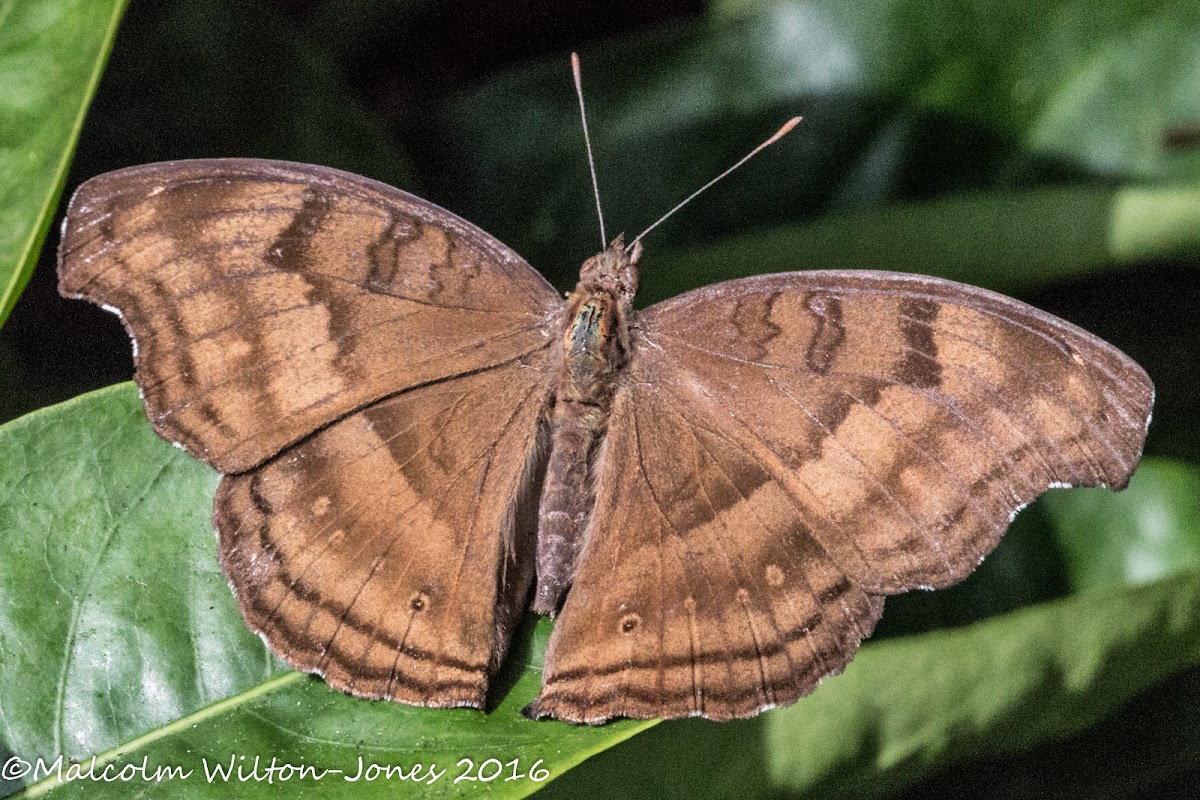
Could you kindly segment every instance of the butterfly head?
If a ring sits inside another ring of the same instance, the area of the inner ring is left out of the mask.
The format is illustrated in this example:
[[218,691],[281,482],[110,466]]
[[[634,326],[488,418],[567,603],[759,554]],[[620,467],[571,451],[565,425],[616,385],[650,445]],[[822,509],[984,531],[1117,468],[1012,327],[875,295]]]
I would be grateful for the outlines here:
[[576,291],[601,291],[610,293],[625,303],[631,303],[638,287],[638,275],[637,266],[642,250],[640,242],[635,242],[632,248],[626,249],[623,234],[617,236],[607,248],[584,262],[580,271],[580,280]]

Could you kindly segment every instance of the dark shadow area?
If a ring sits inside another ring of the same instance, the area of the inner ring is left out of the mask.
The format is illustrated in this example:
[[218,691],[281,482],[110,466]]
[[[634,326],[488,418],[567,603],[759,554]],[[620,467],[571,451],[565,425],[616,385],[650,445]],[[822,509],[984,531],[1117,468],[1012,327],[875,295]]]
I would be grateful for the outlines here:
[[515,631],[507,654],[499,670],[492,678],[487,699],[486,712],[492,713],[513,689],[536,653],[540,663],[541,654],[536,630],[540,617],[528,611],[523,616]]
[[959,627],[1024,607],[1066,596],[1070,591],[1064,557],[1053,535],[1050,522],[1035,504],[1020,513],[997,547],[967,579],[956,585],[935,591],[912,591],[886,599],[884,613],[871,640],[921,633],[936,629]]
[[1156,390],[1155,405],[1145,452],[1149,455],[1200,461],[1200,416],[1197,412],[1197,390],[1200,385],[1200,325],[1196,309],[1200,309],[1200,264],[1184,262],[1144,263],[1137,269],[1055,283],[1020,298],[1072,322],[1106,339],[1122,342],[1122,349],[1140,363],[1154,381]]
[[1023,754],[960,764],[893,796],[894,800],[937,800],[963,797],[1044,800],[1076,798],[1122,798],[1126,800],[1154,800],[1193,797],[1200,782],[1200,669],[1191,669],[1139,696],[1114,715],[1080,735]]

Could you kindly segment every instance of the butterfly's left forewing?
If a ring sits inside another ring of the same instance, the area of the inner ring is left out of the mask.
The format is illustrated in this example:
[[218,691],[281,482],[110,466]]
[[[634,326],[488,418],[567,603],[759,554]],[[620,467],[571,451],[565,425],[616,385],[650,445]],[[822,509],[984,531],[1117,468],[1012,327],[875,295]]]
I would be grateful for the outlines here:
[[932,278],[866,271],[781,274],[711,286],[652,307],[640,315],[631,362],[617,390],[604,448],[597,457],[597,500],[580,566],[548,649],[542,693],[532,711],[589,723],[613,717],[746,716],[810,692],[822,675],[840,670],[875,623],[885,594],[961,581],[992,550],[1017,510],[1054,484],[1124,486],[1140,457],[1154,392],[1142,369],[1118,350],[1068,323],[991,292]]

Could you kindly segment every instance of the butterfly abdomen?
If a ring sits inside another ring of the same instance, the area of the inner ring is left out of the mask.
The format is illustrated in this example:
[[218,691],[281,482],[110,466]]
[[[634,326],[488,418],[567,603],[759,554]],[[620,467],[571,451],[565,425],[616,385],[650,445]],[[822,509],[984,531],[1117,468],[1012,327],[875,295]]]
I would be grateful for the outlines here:
[[538,613],[554,615],[573,579],[583,546],[583,534],[593,501],[588,472],[588,455],[597,437],[597,423],[594,414],[588,413],[588,407],[573,403],[557,404],[552,424],[551,451],[539,506],[536,565],[537,585],[533,609]]

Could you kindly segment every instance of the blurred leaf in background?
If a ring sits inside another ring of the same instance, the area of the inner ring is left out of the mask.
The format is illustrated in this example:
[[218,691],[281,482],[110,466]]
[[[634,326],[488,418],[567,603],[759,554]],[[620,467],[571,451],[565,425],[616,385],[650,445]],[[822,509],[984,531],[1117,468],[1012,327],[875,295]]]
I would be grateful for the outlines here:
[[[363,752],[406,761],[501,751],[552,765],[547,795],[673,797],[792,796],[1032,797],[1159,796],[1200,784],[1200,620],[1196,616],[1200,550],[1200,437],[1194,387],[1199,370],[1200,138],[1186,135],[1200,124],[1200,5],[1182,0],[762,2],[756,0],[508,4],[422,0],[169,0],[130,8],[81,134],[66,190],[105,170],[154,160],[207,156],[278,157],[350,169],[424,195],[499,236],[565,289],[599,242],[566,54],[578,47],[609,230],[635,233],[797,113],[803,125],[651,235],[643,264],[644,304],[714,280],[788,269],[865,267],[933,273],[1009,292],[1106,337],[1145,365],[1159,391],[1146,462],[1127,492],[1057,491],[1022,513],[999,548],[968,581],[945,591],[892,598],[875,638],[846,671],[796,706],[741,723],[678,722],[582,729],[514,717],[534,689],[547,624],[528,627],[514,655],[499,708],[490,715],[424,711],[350,700],[280,666],[243,627],[216,568],[208,519],[214,475],[150,436],[128,386],[79,398],[0,427],[0,761],[9,754],[171,760],[230,750],[338,760]],[[34,262],[120,3],[23,0],[0,6],[0,220],[0,303],[9,308]],[[0,420],[130,377],[129,344],[116,318],[54,294],[53,235],[0,337]],[[197,784],[136,788],[166,796],[210,796]],[[540,787],[521,780],[486,787],[516,797]],[[95,797],[98,787],[36,788]],[[247,796],[273,796],[278,787],[246,785]],[[481,794],[485,787],[458,785],[440,791]]]

